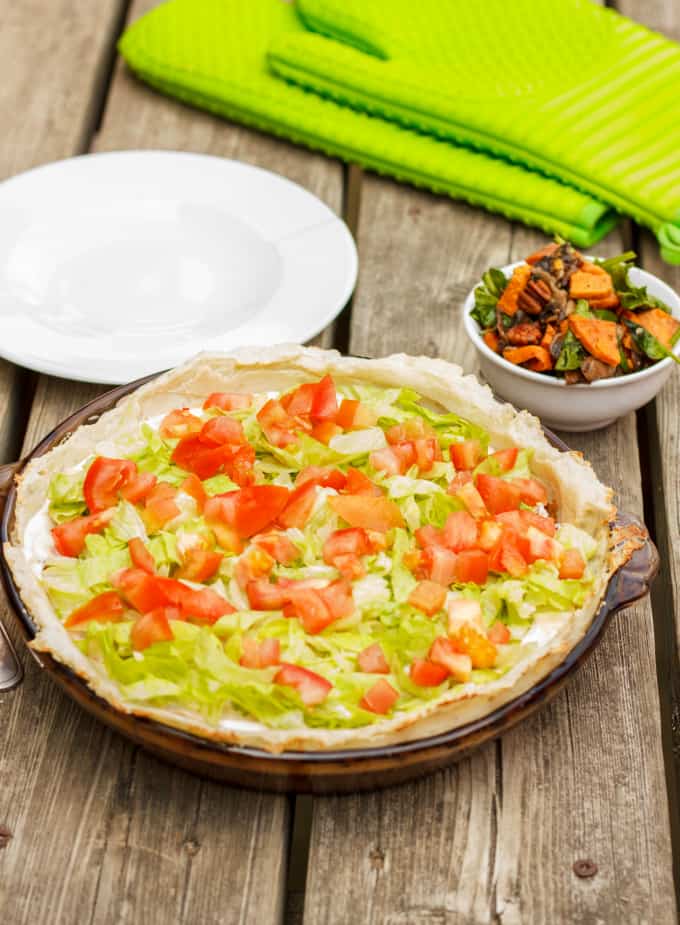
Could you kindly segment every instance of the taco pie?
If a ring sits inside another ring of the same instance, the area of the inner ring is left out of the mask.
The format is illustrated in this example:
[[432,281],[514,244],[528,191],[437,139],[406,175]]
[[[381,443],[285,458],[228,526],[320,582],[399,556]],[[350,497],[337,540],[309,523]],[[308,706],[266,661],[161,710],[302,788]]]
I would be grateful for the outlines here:
[[290,346],[202,356],[148,383],[26,467],[18,483],[14,530],[4,553],[39,632],[31,645],[69,667],[114,708],[216,740],[270,750],[329,750],[401,742],[439,733],[483,716],[525,691],[560,664],[585,633],[599,607],[611,573],[621,564],[611,535],[612,495],[578,453],[561,452],[548,442],[536,417],[495,400],[488,388],[446,361],[401,355],[368,361],[312,348]]

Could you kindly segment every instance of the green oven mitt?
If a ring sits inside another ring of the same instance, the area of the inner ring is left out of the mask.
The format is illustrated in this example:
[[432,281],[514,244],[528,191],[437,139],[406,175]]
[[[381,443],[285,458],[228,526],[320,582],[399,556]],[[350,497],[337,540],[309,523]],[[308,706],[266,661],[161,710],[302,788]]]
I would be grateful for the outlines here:
[[355,108],[437,137],[503,156],[579,187],[655,230],[667,261],[680,264],[680,46],[589,0],[408,0],[297,0],[297,7],[307,27],[317,33],[298,31],[280,35],[270,48],[269,62],[279,75]]
[[287,83],[268,71],[266,56],[270,44],[283,36],[304,38],[304,28],[293,6],[280,0],[171,0],[139,19],[123,35],[119,49],[131,68],[151,85],[182,100],[231,119],[420,186],[458,198],[562,235],[584,248],[598,240],[616,223],[615,211],[581,191],[501,159],[429,137],[341,105]]

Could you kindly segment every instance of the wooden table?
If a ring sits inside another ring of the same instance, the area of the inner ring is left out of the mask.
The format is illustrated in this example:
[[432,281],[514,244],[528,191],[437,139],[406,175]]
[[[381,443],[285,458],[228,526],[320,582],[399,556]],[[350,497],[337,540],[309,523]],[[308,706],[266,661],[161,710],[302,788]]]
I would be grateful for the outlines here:
[[[679,750],[678,591],[680,576],[680,496],[678,488],[680,377],[676,374],[656,403],[596,434],[567,436],[616,490],[621,508],[644,513],[661,549],[664,566],[651,598],[618,616],[595,655],[563,694],[533,719],[449,770],[406,786],[369,795],[295,799],[228,789],[165,766],[90,719],[44,678],[20,645],[26,676],[23,686],[0,697],[0,919],[3,924],[140,923],[388,923],[392,925],[457,925],[461,923],[671,923],[677,921],[671,847],[680,845],[677,776]],[[473,371],[476,357],[461,331],[461,300],[485,267],[519,259],[544,237],[489,214],[391,182],[193,110],[157,95],[134,80],[115,57],[115,42],[124,25],[153,4],[153,0],[5,0],[0,19],[0,178],[48,161],[90,151],[138,148],[190,150],[238,159],[276,171],[306,186],[346,218],[357,238],[362,271],[352,304],[316,342],[367,356],[404,350],[452,359]],[[0,368],[0,454],[12,460],[101,388],[32,374],[2,362]],[[649,234],[626,224],[599,246],[598,253],[614,253],[633,243],[646,266],[680,289],[680,272],[662,264]],[[619,0],[622,11],[680,40],[680,4],[675,0]],[[572,866],[584,858],[598,865],[594,877],[578,877]],[[18,641],[14,622],[3,604],[0,616]]]

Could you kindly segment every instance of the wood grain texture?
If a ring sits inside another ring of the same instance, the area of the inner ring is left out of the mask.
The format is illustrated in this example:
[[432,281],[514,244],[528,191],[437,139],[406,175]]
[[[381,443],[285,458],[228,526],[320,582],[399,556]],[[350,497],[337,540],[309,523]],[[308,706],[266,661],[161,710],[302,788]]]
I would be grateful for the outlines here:
[[[374,795],[317,800],[313,822],[305,914],[306,923],[498,923],[590,921],[673,922],[675,914],[650,610],[645,602],[618,619],[597,654],[556,702],[512,733],[453,768],[416,784]],[[443,356],[473,371],[477,363],[462,328],[459,306],[486,266],[504,264],[533,250],[539,236],[481,212],[368,176],[363,184],[359,233],[362,275],[354,303],[351,339],[352,352],[379,355],[401,350]],[[640,511],[641,501],[634,417],[580,442],[603,478],[623,492],[622,506]],[[579,880],[571,869],[575,860],[592,857],[600,871],[592,880]],[[615,234],[602,246],[612,252],[621,245]]]

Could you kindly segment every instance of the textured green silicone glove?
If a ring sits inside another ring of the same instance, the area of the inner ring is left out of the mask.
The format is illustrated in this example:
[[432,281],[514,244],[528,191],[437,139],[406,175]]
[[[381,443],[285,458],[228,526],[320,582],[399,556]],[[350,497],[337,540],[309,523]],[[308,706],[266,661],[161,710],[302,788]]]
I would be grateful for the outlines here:
[[680,263],[680,46],[588,0],[404,0],[296,0],[305,25],[323,35],[303,32],[280,36],[270,50],[270,64],[278,74],[341,102],[443,139],[468,144],[552,175],[593,194],[655,230],[667,261]]
[[283,34],[298,35],[305,30],[291,5],[278,0],[173,0],[154,9],[131,26],[121,39],[120,50],[131,68],[156,88],[197,106],[403,180],[476,204],[551,232],[558,232],[584,248],[598,240],[616,223],[613,210],[580,191],[510,163],[416,133],[388,121],[362,114],[289,84],[269,72],[265,56],[270,43]]

